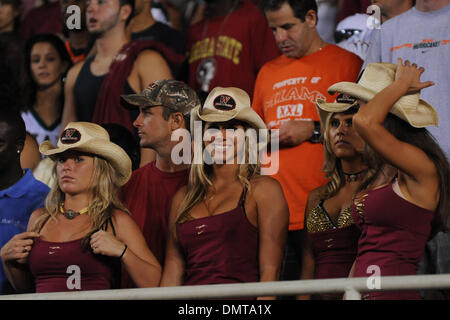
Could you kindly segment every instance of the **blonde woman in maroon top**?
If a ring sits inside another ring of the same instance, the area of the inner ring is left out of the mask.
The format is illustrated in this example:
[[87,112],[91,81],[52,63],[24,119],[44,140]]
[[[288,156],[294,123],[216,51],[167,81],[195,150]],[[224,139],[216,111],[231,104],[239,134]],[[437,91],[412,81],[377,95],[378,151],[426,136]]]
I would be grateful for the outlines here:
[[99,125],[83,122],[72,122],[67,125],[55,147],[48,141],[41,144],[40,151],[55,160],[54,172],[56,180],[46,200],[45,207],[34,212],[30,218],[27,232],[16,235],[1,249],[1,256],[9,280],[17,292],[50,292],[80,290],[104,290],[118,285],[115,278],[122,265],[138,287],[158,286],[162,268],[147,246],[144,237],[127,210],[118,199],[117,190],[131,177],[131,161],[123,149],[110,141],[107,131]]
[[191,132],[197,133],[195,124],[201,123],[206,131],[199,131],[203,135],[222,133],[211,139],[206,139],[203,146],[194,145],[194,162],[191,166],[188,186],[181,188],[174,198],[169,221],[170,231],[161,286],[168,286],[275,281],[279,279],[280,268],[288,225],[288,209],[281,186],[275,179],[259,174],[259,163],[248,161],[252,157],[247,157],[245,161],[238,162],[238,154],[248,155],[250,151],[248,138],[243,137],[252,129],[265,129],[264,123],[251,108],[249,96],[242,90],[237,88],[224,88],[216,87],[208,96],[203,107],[194,109],[191,116]]

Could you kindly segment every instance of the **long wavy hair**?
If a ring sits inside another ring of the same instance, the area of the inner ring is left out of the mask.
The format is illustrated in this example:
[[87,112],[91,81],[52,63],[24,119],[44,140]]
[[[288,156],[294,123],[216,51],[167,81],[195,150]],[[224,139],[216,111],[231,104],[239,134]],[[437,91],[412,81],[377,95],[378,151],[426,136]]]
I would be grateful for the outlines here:
[[27,84],[28,92],[26,92],[26,98],[27,108],[30,110],[36,101],[36,97],[38,89],[38,85],[34,79],[31,68],[31,55],[33,47],[38,43],[48,43],[54,47],[58,54],[62,64],[66,62],[67,67],[61,75],[60,79],[61,85],[60,103],[61,109],[64,104],[64,86],[63,82],[66,75],[68,71],[73,64],[72,61],[63,41],[55,34],[37,34],[28,39],[25,45],[25,70],[27,74]]
[[[188,184],[187,187],[187,192],[178,209],[176,221],[179,224],[192,219],[189,213],[196,205],[206,200],[208,190],[213,187],[212,179],[214,175],[213,165],[210,165],[205,162],[204,155],[205,144],[202,142],[202,147],[198,148],[194,147],[194,159],[199,160],[191,165]],[[254,164],[246,162],[250,157],[250,138],[245,134],[244,153],[246,161],[238,166],[239,168],[236,173],[236,176],[245,189],[250,190],[250,180],[254,177],[259,175],[261,166],[259,157],[256,157],[258,161]],[[255,129],[248,124],[243,122],[238,123],[243,126],[245,131],[249,129]],[[204,128],[205,122],[202,122]]]
[[[99,157],[94,155],[94,168],[90,183],[89,190],[93,196],[88,208],[87,214],[91,221],[91,228],[87,233],[82,242],[84,248],[88,247],[90,236],[104,226],[108,219],[112,217],[113,210],[117,209],[130,214],[129,212],[119,199],[118,194],[119,187],[118,180],[118,176],[115,170],[108,161]],[[61,190],[58,182],[56,178],[56,161],[52,171],[55,178],[51,189],[45,201],[45,211],[36,221],[32,229],[35,231],[40,230],[45,222],[50,218],[55,219],[59,213],[60,204],[65,201],[65,193]]]

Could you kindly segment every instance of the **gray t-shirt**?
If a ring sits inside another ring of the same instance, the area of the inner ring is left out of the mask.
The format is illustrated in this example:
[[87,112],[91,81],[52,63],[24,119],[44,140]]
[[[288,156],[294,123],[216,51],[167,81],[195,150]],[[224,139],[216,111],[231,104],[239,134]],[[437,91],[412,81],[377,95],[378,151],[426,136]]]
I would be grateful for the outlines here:
[[450,71],[450,5],[439,10],[431,12],[421,12],[413,8],[385,22],[380,29],[376,30],[363,67],[372,62],[388,62],[397,64],[397,58],[407,59],[426,69],[421,77],[421,81],[433,81],[436,85],[421,90],[421,98],[431,104],[437,111],[439,115],[439,127],[431,127],[427,128],[435,137],[449,159],[450,157]]

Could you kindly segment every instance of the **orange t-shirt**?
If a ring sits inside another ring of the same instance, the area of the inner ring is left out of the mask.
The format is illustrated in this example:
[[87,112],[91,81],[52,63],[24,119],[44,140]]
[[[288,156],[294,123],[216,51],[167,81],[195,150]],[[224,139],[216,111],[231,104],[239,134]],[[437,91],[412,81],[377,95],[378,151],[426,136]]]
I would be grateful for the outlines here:
[[[259,72],[255,85],[252,107],[262,118],[270,129],[278,129],[283,121],[292,120],[307,120],[320,121],[315,105],[316,98],[321,98],[329,102],[334,102],[335,97],[327,93],[328,87],[337,82],[344,81],[356,81],[363,61],[356,55],[338,47],[330,44],[315,53],[299,59],[289,58],[283,55],[265,64]],[[311,190],[326,183],[322,169],[324,157],[322,145],[305,142],[296,147],[279,149],[279,168],[277,173],[272,176],[281,183],[288,203],[290,214],[290,223],[289,230],[298,230],[304,228],[304,215],[307,197]],[[271,159],[277,154],[271,153]]]

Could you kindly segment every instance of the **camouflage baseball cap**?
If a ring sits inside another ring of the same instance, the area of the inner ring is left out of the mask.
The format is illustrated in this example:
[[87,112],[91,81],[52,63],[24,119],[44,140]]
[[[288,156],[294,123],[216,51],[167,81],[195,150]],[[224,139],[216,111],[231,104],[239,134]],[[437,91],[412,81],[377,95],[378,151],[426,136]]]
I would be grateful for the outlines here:
[[139,94],[121,95],[121,105],[129,109],[133,109],[141,107],[145,107],[162,106],[170,109],[176,112],[180,112],[184,115],[190,114],[191,110],[196,107],[202,105],[195,91],[183,82],[175,80],[157,80],[151,84]]

